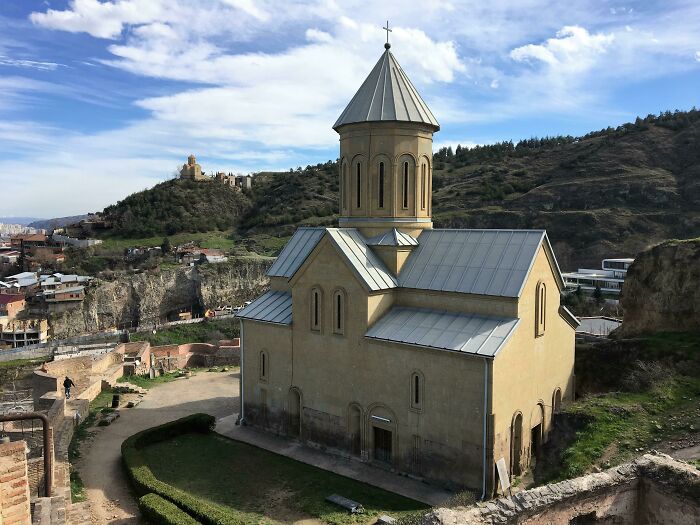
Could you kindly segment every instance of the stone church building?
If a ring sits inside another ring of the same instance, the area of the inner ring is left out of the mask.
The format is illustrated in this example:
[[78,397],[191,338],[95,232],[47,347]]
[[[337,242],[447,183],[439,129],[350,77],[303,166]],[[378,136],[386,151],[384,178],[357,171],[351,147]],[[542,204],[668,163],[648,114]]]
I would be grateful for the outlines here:
[[468,488],[489,497],[497,485],[496,461],[504,457],[510,474],[519,474],[528,467],[547,436],[560,405],[574,397],[574,336],[577,319],[559,303],[563,280],[545,230],[456,230],[432,228],[432,137],[440,126],[386,45],[384,53],[333,127],[340,135],[340,216],[338,228],[299,228],[269,270],[270,290],[241,311],[241,420],[247,424],[453,488]]

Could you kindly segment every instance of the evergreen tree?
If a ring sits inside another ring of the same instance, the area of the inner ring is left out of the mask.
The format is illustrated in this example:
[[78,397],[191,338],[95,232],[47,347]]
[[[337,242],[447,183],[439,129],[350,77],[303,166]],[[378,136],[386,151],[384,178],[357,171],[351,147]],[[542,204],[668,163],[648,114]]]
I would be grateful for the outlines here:
[[163,254],[166,254],[170,252],[172,248],[171,243],[169,237],[165,236],[167,237],[164,237],[161,245],[161,250]]

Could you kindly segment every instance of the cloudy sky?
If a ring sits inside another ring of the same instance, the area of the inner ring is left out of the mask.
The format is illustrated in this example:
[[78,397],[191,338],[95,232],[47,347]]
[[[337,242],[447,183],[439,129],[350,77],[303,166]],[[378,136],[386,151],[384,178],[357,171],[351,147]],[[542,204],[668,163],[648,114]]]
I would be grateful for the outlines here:
[[624,1],[609,0],[373,1],[347,0],[1,0],[0,13],[0,216],[23,215],[50,217],[96,211],[125,196],[168,178],[192,151],[207,172],[221,170],[242,172],[297,167],[337,157],[337,136],[330,127],[383,51],[385,19],[390,19],[392,50],[441,123],[435,145],[474,144],[555,134],[581,134],[662,110],[700,106],[700,3],[696,0]]

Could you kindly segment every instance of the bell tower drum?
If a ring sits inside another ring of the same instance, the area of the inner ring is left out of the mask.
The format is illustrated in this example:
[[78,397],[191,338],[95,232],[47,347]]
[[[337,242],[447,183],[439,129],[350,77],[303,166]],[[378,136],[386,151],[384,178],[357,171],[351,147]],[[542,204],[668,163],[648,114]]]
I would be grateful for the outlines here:
[[432,228],[431,211],[432,176],[432,135],[440,129],[437,121],[390,51],[391,45],[387,42],[383,54],[367,78],[333,126],[340,136],[340,227],[356,227],[366,236],[373,236],[392,228],[416,237],[423,229]]

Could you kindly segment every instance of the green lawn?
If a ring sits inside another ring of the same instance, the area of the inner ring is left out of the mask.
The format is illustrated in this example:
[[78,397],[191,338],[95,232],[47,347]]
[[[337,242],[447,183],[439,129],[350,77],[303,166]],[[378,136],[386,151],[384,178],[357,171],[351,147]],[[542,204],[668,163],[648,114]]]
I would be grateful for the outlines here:
[[[316,518],[330,524],[370,523],[375,516],[386,514],[396,517],[406,516],[428,507],[423,504],[382,490],[216,434],[193,434],[181,435],[169,440],[145,447],[144,452],[149,467],[157,478],[177,488],[222,507],[232,519],[242,524],[265,523],[289,523],[303,519]],[[325,496],[338,494],[362,503],[366,512],[360,515],[352,515],[340,508],[325,501]]]
[[197,323],[179,325],[159,330],[154,334],[150,331],[131,334],[131,341],[147,341],[154,346],[176,344],[197,343],[210,343],[215,342],[221,339],[229,339],[234,337],[238,337],[239,331],[238,320],[230,318],[217,320],[213,319],[207,319],[201,322]]

